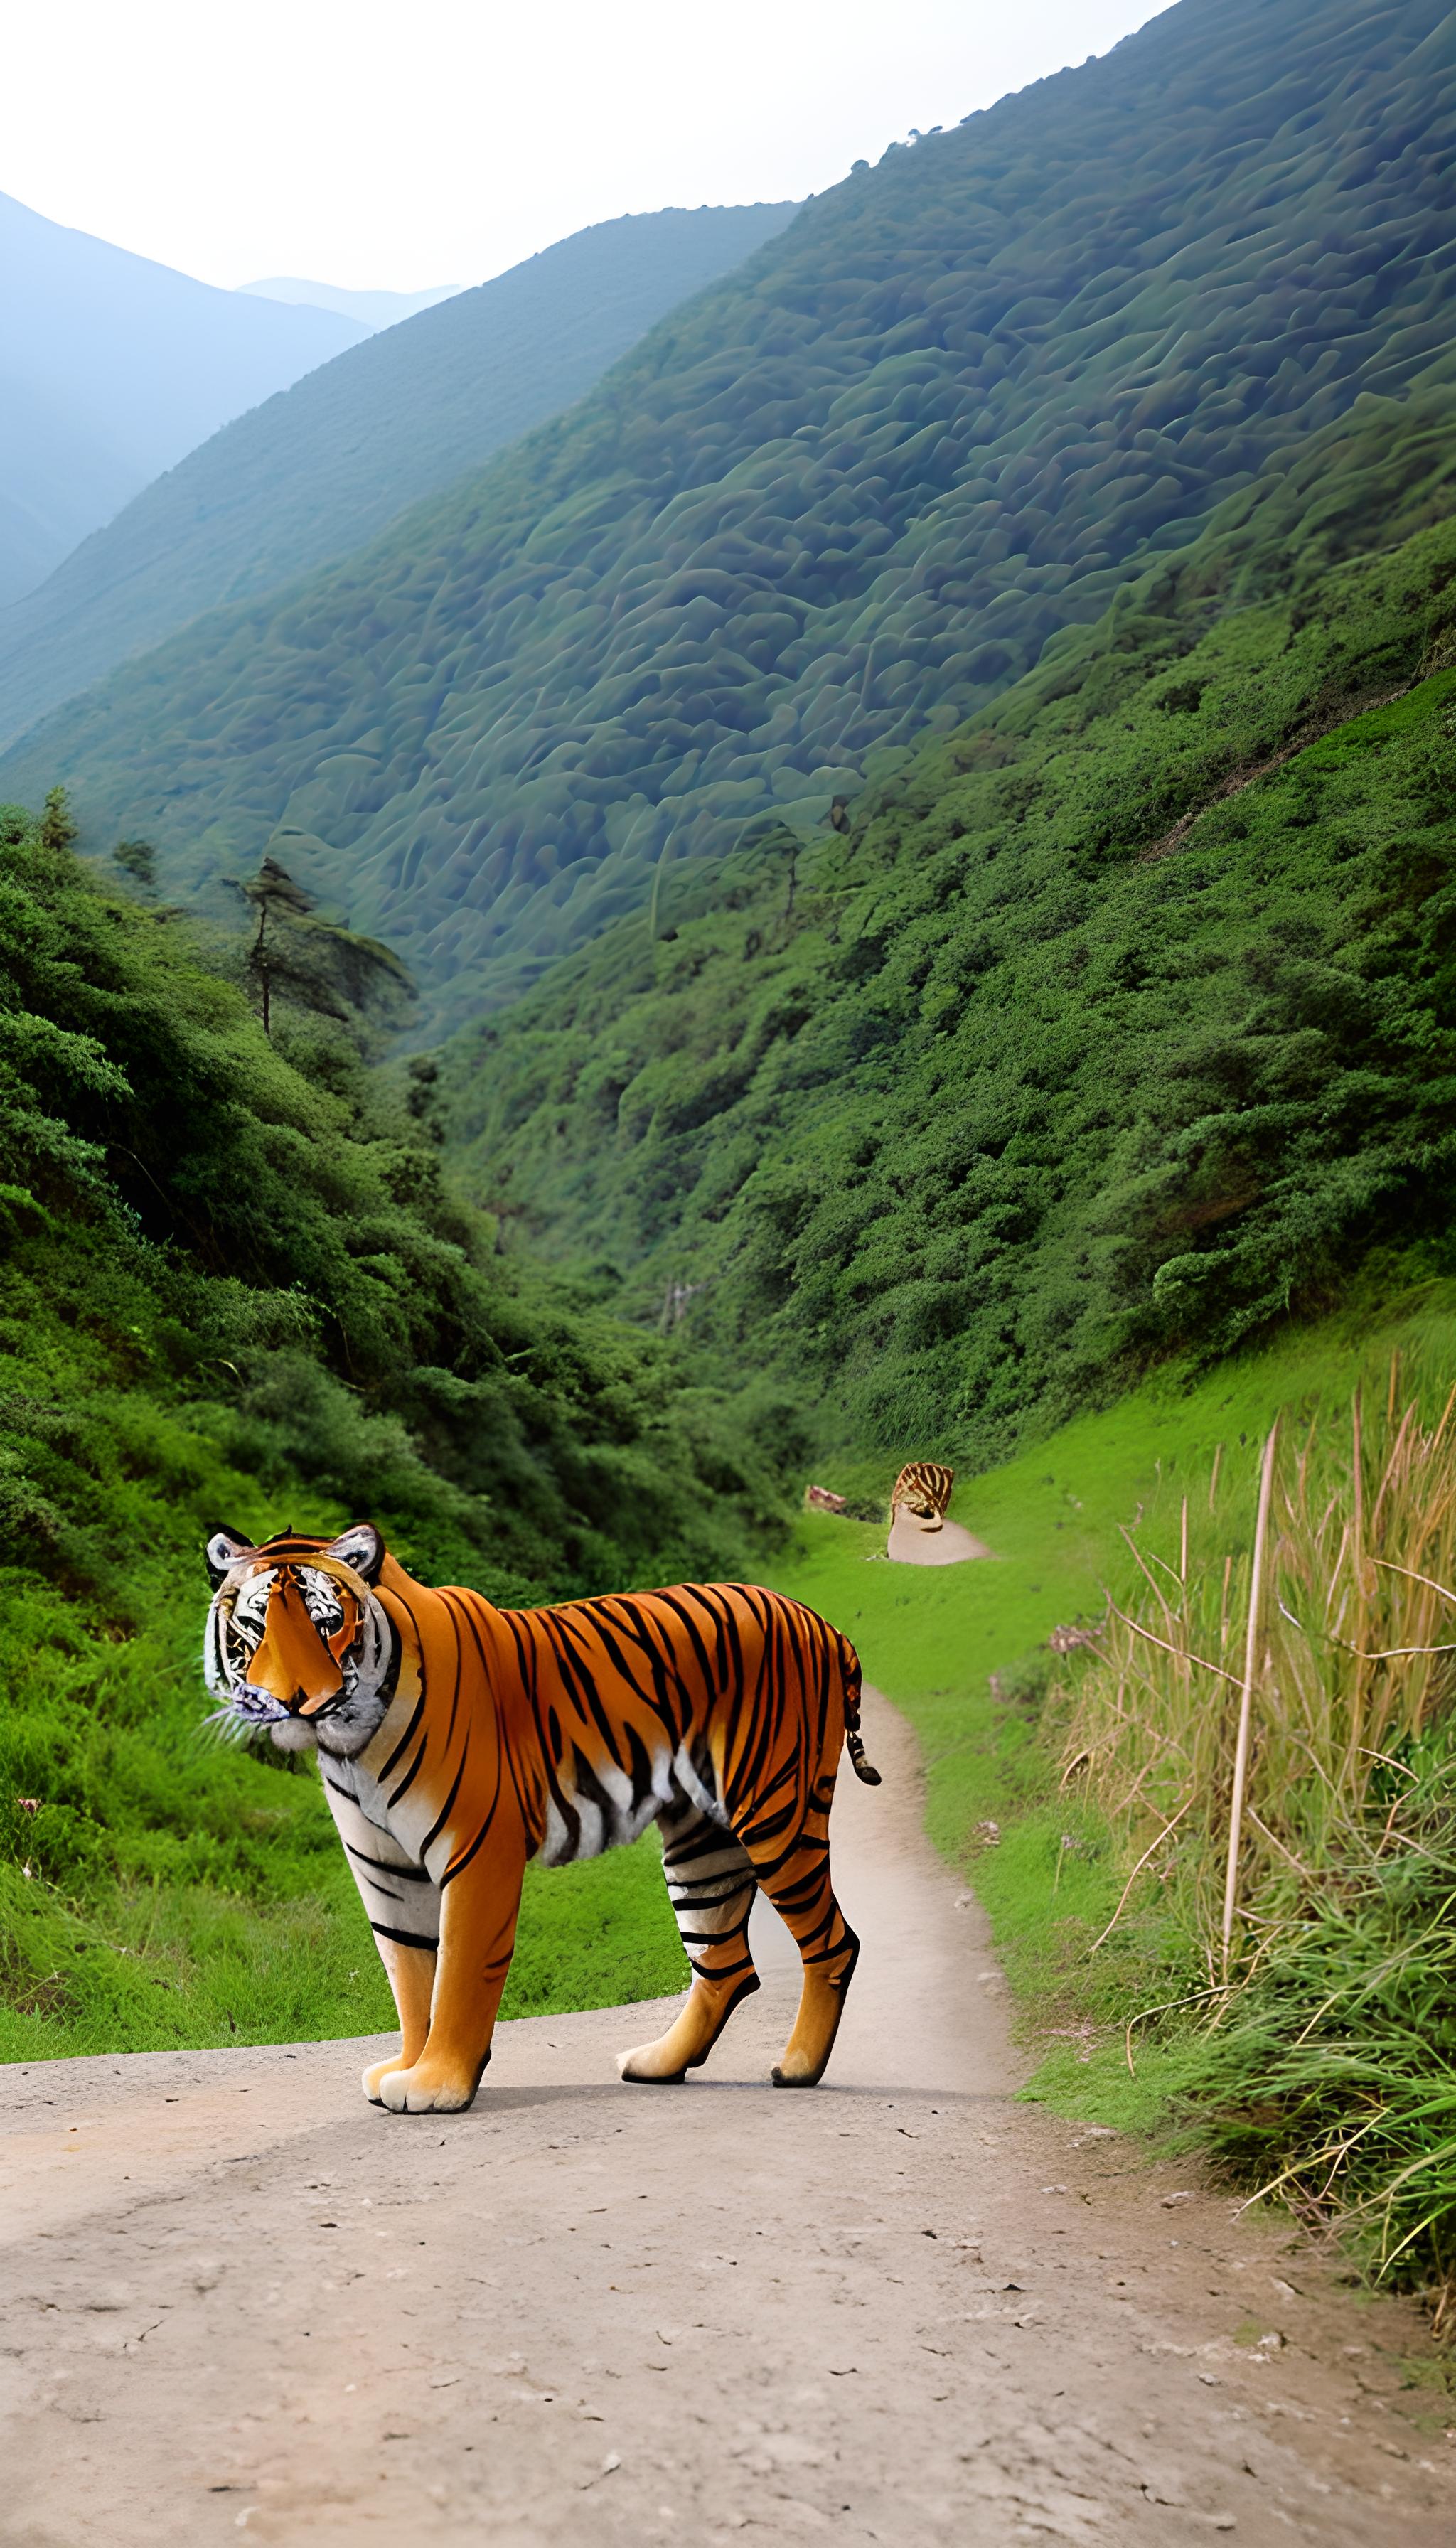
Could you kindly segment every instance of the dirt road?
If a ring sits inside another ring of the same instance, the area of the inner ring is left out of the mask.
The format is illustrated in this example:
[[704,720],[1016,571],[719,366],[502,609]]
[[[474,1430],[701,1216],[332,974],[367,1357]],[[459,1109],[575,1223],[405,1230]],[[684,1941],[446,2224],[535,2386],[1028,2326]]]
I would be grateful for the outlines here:
[[1173,2548],[1223,2531],[1242,2542],[1450,2548],[1452,2447],[1413,2418],[1396,2362],[1416,2329],[1401,2309],[1360,2306],[1279,2228],[1243,2220],[1190,2177],[1144,2166],[1128,2146],[1012,2102],[1017,2073],[981,1926],[922,1842],[912,1743],[881,1704],[865,1720],[884,1788],[846,1787],[833,1826],[842,1894],[866,1946],[828,2084],[807,2096],[765,2085],[795,1998],[781,1932],[762,1938],[766,1990],[737,2017],[711,2068],[682,2089],[623,2088],[612,2056],[651,2029],[638,2008],[506,2027],[475,2111],[455,2118],[392,2118],[365,2106],[356,2084],[365,2045],[89,2060],[0,2072],[0,2334],[6,2412],[0,2538],[15,2548],[207,2548],[213,2541],[577,2544],[836,2540],[986,2548],[1024,2542]]
[[930,1524],[903,1505],[895,1508],[891,1520],[886,1553],[891,1561],[922,1566],[941,1566],[987,1558],[993,1554],[987,1545],[961,1525],[948,1520]]

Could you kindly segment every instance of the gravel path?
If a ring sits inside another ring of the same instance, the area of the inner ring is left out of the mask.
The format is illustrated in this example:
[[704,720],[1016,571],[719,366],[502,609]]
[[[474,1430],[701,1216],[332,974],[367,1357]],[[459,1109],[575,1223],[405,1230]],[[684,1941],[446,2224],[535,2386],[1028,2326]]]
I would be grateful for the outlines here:
[[491,2548],[809,2539],[984,2548],[1027,2542],[1168,2548],[1229,2532],[1240,2542],[1451,2548],[1451,2448],[1401,2379],[1400,2356],[1419,2341],[1413,2317],[1339,2290],[1300,2242],[1128,2146],[1013,2102],[1017,2071],[981,1923],[922,1841],[912,1740],[881,1702],[865,1718],[884,1788],[844,1784],[834,1823],[840,1891],[866,1944],[828,2084],[807,2096],[764,2084],[792,2013],[793,1974],[772,1913],[760,1943],[766,1990],[736,2017],[711,2067],[682,2089],[624,2089],[613,2054],[652,2029],[639,2008],[506,2026],[476,2109],[466,2117],[395,2119],[365,2106],[357,2085],[364,2044],[92,2059],[0,2070],[0,2341],[5,2416],[0,2538],[13,2548],[200,2548],[215,2542],[491,2542]]

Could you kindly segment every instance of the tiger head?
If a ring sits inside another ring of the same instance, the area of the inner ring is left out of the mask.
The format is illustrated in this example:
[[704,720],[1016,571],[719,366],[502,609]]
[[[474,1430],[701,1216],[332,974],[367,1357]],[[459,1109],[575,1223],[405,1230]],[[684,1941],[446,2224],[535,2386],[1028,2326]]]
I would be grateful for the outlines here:
[[394,1691],[397,1644],[387,1613],[373,1591],[386,1553],[374,1526],[360,1523],[330,1542],[285,1532],[256,1547],[225,1529],[215,1533],[205,1552],[214,1590],[204,1652],[208,1689],[219,1704],[209,1722],[239,1737],[265,1729],[281,1751],[318,1748],[347,1757],[363,1749],[382,1721]]

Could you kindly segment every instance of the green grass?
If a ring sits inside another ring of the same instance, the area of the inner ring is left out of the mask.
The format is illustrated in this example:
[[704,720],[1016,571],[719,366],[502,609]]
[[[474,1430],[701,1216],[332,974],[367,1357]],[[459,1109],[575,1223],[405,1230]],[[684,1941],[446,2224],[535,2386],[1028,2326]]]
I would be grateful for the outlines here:
[[[1101,1616],[1106,1589],[1125,1601],[1141,1581],[1122,1530],[1140,1521],[1176,1534],[1179,1503],[1192,1480],[1206,1480],[1217,1448],[1230,1477],[1243,1470],[1252,1496],[1259,1449],[1275,1410],[1343,1402],[1361,1368],[1383,1369],[1391,1349],[1446,1351],[1456,1286],[1431,1282],[1380,1307],[1372,1301],[1188,1384],[1172,1372],[1051,1434],[1001,1467],[958,1482],[951,1510],[994,1551],[991,1560],[922,1571],[883,1560],[883,1527],[805,1514],[791,1559],[773,1568],[772,1581],[829,1616],[857,1642],[867,1679],[890,1697],[916,1728],[927,1773],[927,1829],[951,1866],[969,1879],[988,1912],[1037,2063],[1027,2093],[1065,2113],[1124,2127],[1155,2123],[1207,2073],[1207,2050],[1180,2029],[1136,2028],[1131,2071],[1125,2030],[1139,2012],[1205,1981],[1198,1943],[1148,1885],[1094,1961],[1087,1950],[1114,1913],[1131,1862],[1098,1812],[1057,1789],[1055,1751],[1042,1737],[1042,1702],[1055,1667],[1044,1644],[1054,1627]],[[822,1481],[863,1494],[872,1474],[886,1492],[893,1464],[848,1464]],[[997,1822],[1001,1838],[987,1847],[976,1826]]]
[[[0,2000],[0,2061],[30,2061],[84,2054],[318,2041],[393,2030],[398,2022],[382,1965],[320,1798],[291,1837],[306,1844],[292,1861],[285,1845],[275,1849],[263,1897],[178,1881],[107,1886],[82,1904],[8,1867],[0,1871],[0,1916],[5,1942],[0,1981],[18,1996]],[[681,1992],[689,1978],[665,1889],[655,1834],[632,1847],[578,1868],[527,1871],[517,1944],[501,2014],[504,2019],[612,2005]]]
[[[151,1474],[112,1486],[113,1520],[146,1549],[118,1573],[135,1624],[95,1615],[37,1576],[0,1568],[0,1624],[13,1695],[0,1732],[0,2061],[92,2052],[327,2039],[393,2026],[392,1999],[313,1765],[206,1740],[199,1643],[208,1588],[198,1553],[209,1517],[221,1509],[259,1535],[278,1518],[273,1499],[177,1417],[156,1417]],[[578,1869],[529,1870],[505,2016],[607,2005],[680,1990],[686,1974],[652,1834],[636,1847]],[[302,1529],[333,1530],[345,1515],[295,1483],[290,1515]]]

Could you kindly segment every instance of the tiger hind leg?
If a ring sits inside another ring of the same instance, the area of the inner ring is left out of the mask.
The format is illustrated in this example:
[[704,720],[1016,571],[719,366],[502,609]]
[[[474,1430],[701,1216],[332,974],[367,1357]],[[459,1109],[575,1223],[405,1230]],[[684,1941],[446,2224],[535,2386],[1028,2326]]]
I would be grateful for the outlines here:
[[631,2083],[673,2084],[703,2063],[735,2008],[760,1987],[748,1941],[748,1923],[756,1887],[754,1868],[737,1839],[694,1807],[684,1807],[680,1813],[662,1818],[665,1877],[693,1977],[688,1997],[665,2036],[623,2054],[618,2062],[621,2077]]
[[798,1823],[790,1810],[774,1802],[739,1830],[760,1885],[792,1934],[803,1963],[803,1985],[795,2023],[781,2061],[771,2072],[775,2087],[814,2087],[824,2074],[835,2042],[860,1950],[860,1940],[846,1922],[832,1888],[829,1855],[828,1821],[834,1781],[832,1772],[815,1786],[808,1814]]

